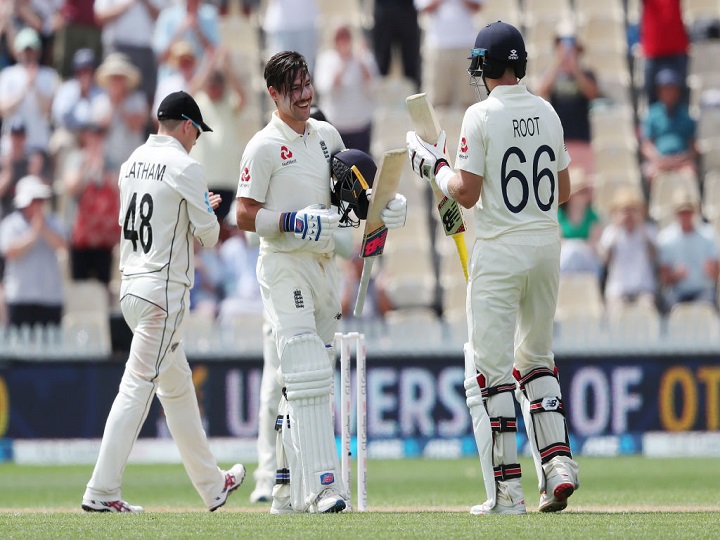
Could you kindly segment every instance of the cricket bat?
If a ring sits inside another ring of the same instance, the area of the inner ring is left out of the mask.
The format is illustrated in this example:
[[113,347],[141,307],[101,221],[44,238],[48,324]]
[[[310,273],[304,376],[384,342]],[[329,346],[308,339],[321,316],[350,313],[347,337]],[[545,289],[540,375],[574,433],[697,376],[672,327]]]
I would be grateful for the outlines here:
[[[454,240],[466,282],[468,278],[468,254],[464,236],[465,226],[461,209],[457,202],[445,196],[435,182],[431,182],[434,199],[438,209],[442,226],[446,236],[451,236]],[[431,102],[427,98],[424,92],[406,97],[406,103],[416,132],[424,141],[435,144],[442,130]]]
[[405,149],[396,149],[385,152],[381,163],[378,169],[372,186],[372,190],[360,253],[360,257],[363,258],[363,267],[353,315],[358,318],[362,313],[373,266],[374,259],[383,253],[388,231],[380,215],[385,206],[395,197],[399,184],[407,153]]

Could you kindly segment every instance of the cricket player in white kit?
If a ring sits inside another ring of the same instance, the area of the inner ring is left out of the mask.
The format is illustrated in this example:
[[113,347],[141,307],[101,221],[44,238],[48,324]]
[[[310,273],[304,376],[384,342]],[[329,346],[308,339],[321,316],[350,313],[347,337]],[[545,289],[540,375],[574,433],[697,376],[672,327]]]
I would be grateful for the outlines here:
[[[331,204],[331,163],[334,155],[345,148],[337,130],[328,123],[310,118],[313,90],[305,58],[297,52],[283,51],[268,59],[264,74],[269,93],[277,108],[267,126],[253,137],[244,150],[237,194],[237,224],[240,229],[257,232],[260,237],[260,252],[257,271],[267,318],[275,338],[280,364],[278,373],[283,389],[279,420],[278,473],[270,513],[331,513],[345,510],[347,492],[340,476],[330,399],[332,389],[334,360],[333,340],[341,315],[338,272],[333,258],[334,236],[341,216]],[[407,208],[405,198],[398,196],[381,212],[387,228],[404,226]]]
[[229,471],[221,471],[210,449],[202,423],[190,369],[181,344],[184,320],[189,310],[189,291],[193,284],[193,239],[197,238],[203,246],[213,246],[218,240],[220,226],[214,211],[220,202],[219,196],[208,193],[202,166],[188,154],[202,132],[212,130],[203,122],[201,113],[194,99],[185,92],[175,92],[165,97],[158,109],[159,131],[133,152],[120,169],[119,182],[121,204],[119,219],[122,230],[120,253],[121,286],[120,303],[124,318],[133,332],[131,347],[119,390],[108,417],[96,466],[83,498],[82,508],[87,511],[116,512],[143,512],[143,507],[128,504],[121,497],[122,476],[130,451],[145,420],[153,398],[156,393],[163,407],[169,428],[191,481],[211,512],[225,504],[228,495],[240,486],[245,476],[245,466],[236,463]]
[[473,208],[476,233],[468,285],[467,310],[470,345],[467,351],[465,387],[489,500],[470,509],[472,514],[526,514],[515,436],[516,420],[513,392],[520,402],[539,479],[540,511],[549,512],[566,509],[568,497],[579,487],[577,463],[572,459],[557,373],[551,348],[559,278],[560,238],[556,208],[570,196],[569,157],[564,145],[562,123],[548,102],[531,94],[519,81],[525,74],[527,54],[521,33],[511,25],[498,21],[481,30],[471,51],[469,72],[475,82],[481,77],[489,98],[468,108],[462,124],[455,173],[443,157],[444,133],[436,146],[409,131],[406,141],[413,169],[426,180],[435,181],[443,192],[466,208]]

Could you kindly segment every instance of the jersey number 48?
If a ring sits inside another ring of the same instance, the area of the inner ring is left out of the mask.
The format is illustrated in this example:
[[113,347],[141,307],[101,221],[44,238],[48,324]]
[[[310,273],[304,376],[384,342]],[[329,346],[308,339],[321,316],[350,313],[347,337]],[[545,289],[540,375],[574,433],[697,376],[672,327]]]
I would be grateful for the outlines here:
[[[137,193],[133,192],[125,217],[123,227],[123,238],[131,241],[133,245],[133,251],[137,251],[138,240],[144,253],[148,253],[152,246],[153,238],[152,227],[150,222],[153,212],[154,203],[151,195],[147,193],[143,194],[137,206]],[[139,214],[139,222],[136,229],[136,213]]]

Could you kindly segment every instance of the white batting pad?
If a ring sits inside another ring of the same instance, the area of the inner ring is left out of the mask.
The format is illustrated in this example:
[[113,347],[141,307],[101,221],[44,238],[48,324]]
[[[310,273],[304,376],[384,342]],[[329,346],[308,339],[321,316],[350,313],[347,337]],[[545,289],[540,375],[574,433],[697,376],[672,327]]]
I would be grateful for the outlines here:
[[300,471],[294,470],[293,459],[285,446],[289,458],[293,509],[304,511],[313,503],[322,490],[332,486],[339,491],[345,492],[338,474],[339,462],[335,442],[333,421],[330,406],[330,397],[333,381],[333,372],[323,341],[315,334],[304,334],[290,339],[284,347],[280,361],[290,413],[290,430],[292,445]]
[[[494,431],[493,436],[493,463],[494,467],[518,464],[516,433],[512,431],[500,432]],[[500,418],[515,419],[515,401],[511,392],[502,392],[487,398],[486,403],[488,416],[492,419]],[[521,484],[520,478],[513,478],[497,482],[497,501],[504,505],[513,506],[524,499]]]
[[544,376],[538,376],[525,383],[525,393],[517,392],[521,405],[534,460],[539,479],[539,488],[540,492],[544,491],[547,478],[556,474],[555,468],[561,467],[563,472],[573,475],[576,485],[578,468],[571,456],[565,419],[562,409],[560,385],[556,377],[549,373]]
[[494,476],[492,457],[492,451],[493,437],[490,425],[490,420],[484,405],[481,394],[481,389],[478,383],[471,345],[470,343],[465,343],[464,347],[465,361],[465,375],[464,386],[466,393],[466,400],[472,420],[474,437],[476,442],[488,502],[490,507],[494,507],[496,502],[496,487]]

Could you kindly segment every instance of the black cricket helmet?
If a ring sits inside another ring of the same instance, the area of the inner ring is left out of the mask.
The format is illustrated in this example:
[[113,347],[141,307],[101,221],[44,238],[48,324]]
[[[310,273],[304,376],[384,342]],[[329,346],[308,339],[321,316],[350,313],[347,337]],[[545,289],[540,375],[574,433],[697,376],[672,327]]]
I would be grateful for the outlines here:
[[507,23],[500,21],[496,21],[481,29],[476,37],[475,44],[468,58],[471,62],[467,72],[473,77],[485,77],[493,79],[501,78],[506,68],[512,66],[518,79],[522,79],[526,74],[527,54],[524,40],[518,29]]
[[[356,149],[346,149],[335,154],[332,158],[331,203],[339,207],[341,214],[340,227],[358,227],[361,219],[366,219],[369,205],[367,189],[372,187],[377,169],[375,162],[367,153]],[[351,210],[355,217],[350,216]]]

